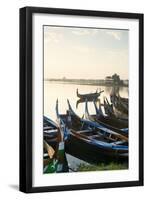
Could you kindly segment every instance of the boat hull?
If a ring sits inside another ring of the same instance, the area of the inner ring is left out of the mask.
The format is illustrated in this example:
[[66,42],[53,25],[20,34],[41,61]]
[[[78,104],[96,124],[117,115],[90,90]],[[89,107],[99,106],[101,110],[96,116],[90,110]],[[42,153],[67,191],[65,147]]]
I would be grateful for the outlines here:
[[93,120],[103,126],[111,130],[123,135],[127,136],[128,135],[128,131],[127,133],[120,129],[127,129],[128,127],[128,123],[127,121],[123,121],[118,119],[107,117],[99,117],[95,115],[93,115],[91,116],[92,120]]
[[70,138],[66,141],[65,146],[66,152],[78,158],[90,163],[94,163],[105,162],[105,163],[110,162],[127,162],[128,160],[128,151],[121,151],[118,153],[119,152],[115,150],[105,149],[99,146],[93,145],[82,140],[73,135],[70,135]]

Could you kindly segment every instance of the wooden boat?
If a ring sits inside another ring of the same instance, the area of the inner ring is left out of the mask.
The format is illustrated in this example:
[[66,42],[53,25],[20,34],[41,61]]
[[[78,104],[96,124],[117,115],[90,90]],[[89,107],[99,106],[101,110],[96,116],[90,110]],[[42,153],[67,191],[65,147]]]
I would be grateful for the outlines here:
[[64,138],[60,131],[60,130],[56,123],[54,122],[50,119],[44,116],[43,121],[43,130],[44,148],[44,157],[43,161],[44,169],[44,173],[65,172],[69,171],[68,170],[68,165],[65,154],[64,145]]
[[104,100],[104,102],[103,107],[104,105],[105,114],[110,117],[116,118],[120,120],[126,124],[125,126],[129,127],[128,126],[128,114],[123,113],[119,111],[116,107],[114,107],[112,103],[111,105],[106,97]]
[[57,149],[58,149],[59,142],[63,139],[62,138],[59,128],[55,122],[48,118],[44,116],[43,119],[43,139],[56,150]]
[[128,103],[124,102],[126,101],[121,99],[123,98],[121,98],[114,93],[113,92],[110,96],[111,101],[114,106],[115,107],[122,112],[128,114]]
[[113,117],[105,116],[102,111],[100,101],[99,104],[99,110],[98,108],[95,101],[94,102],[93,101],[96,112],[96,114],[94,114],[90,115],[88,109],[88,103],[86,100],[85,105],[85,115],[86,119],[97,122],[99,124],[113,131],[122,135],[128,136],[128,124],[124,122],[124,121]]
[[118,92],[118,96],[121,101],[128,105],[128,98],[121,97]]
[[[113,116],[114,114],[115,116],[114,112],[114,109],[113,104],[110,104],[107,98],[104,98],[104,103],[103,104],[105,112],[105,114]],[[101,105],[100,103],[99,108]],[[94,107],[96,108],[96,106]],[[97,110],[98,109],[96,109],[96,110]]]
[[77,93],[77,97],[78,97],[83,100],[87,100],[86,99],[90,101],[91,100],[95,100],[100,96],[102,92],[105,92],[103,90],[99,92],[98,93],[97,89],[95,93],[83,94],[79,94],[78,90],[77,88],[77,92],[75,93]]
[[114,160],[121,159],[128,159],[128,138],[122,135],[116,133],[94,122],[84,119],[82,119],[78,116],[75,113],[71,107],[71,106],[68,100],[68,104],[69,108],[66,114],[59,114],[58,107],[58,100],[56,103],[56,112],[58,120],[59,126],[64,127],[64,129],[68,134],[68,140],[66,140],[66,152],[70,153],[74,152],[77,154],[83,154],[89,157],[90,159],[91,155],[93,158],[104,160],[110,159]]

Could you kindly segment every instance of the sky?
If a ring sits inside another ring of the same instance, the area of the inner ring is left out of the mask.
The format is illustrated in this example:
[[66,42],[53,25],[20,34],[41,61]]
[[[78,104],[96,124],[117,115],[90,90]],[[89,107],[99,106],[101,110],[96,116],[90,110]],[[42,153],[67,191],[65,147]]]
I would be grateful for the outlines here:
[[110,76],[117,72],[121,79],[128,79],[129,65],[129,31],[125,30],[86,28],[68,27],[64,27],[44,26],[44,78],[60,78],[67,77],[65,78],[86,79],[103,79],[107,76]]

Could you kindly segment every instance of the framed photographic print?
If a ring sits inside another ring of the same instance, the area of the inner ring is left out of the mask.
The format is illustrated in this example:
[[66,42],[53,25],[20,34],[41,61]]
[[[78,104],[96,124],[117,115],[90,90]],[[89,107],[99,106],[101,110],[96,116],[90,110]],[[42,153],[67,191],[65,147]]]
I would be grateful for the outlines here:
[[108,188],[117,187],[139,186],[143,185],[143,14],[135,13],[126,13],[84,10],[77,10],[50,8],[26,7],[20,9],[20,191],[29,193],[34,192],[39,192],[86,189]]

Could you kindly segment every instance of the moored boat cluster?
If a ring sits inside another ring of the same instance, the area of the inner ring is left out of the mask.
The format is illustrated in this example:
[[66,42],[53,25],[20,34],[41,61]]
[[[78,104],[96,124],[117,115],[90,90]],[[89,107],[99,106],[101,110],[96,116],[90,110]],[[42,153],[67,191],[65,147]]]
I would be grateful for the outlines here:
[[[66,152],[74,156],[84,160],[85,159],[90,162],[95,160],[102,161],[106,161],[110,160],[114,161],[119,160],[128,160],[128,146],[129,142],[128,137],[129,132],[128,125],[128,99],[120,97],[121,96],[114,93],[110,94],[111,104],[106,97],[102,105],[100,101],[99,101],[99,97],[103,91],[87,94],[80,95],[77,89],[77,95],[85,104],[85,113],[83,118],[77,115],[70,104],[69,100],[67,100],[68,109],[67,109],[66,113],[62,114],[59,113],[59,103],[57,98],[56,107],[57,123],[56,123],[44,116],[43,125],[44,152],[44,161],[43,165],[44,169],[44,173],[63,172],[68,172],[69,170],[68,162],[66,156]],[[88,101],[92,101],[94,105],[96,113],[91,115],[88,109]],[[98,101],[100,105],[96,105]],[[126,114],[123,117],[122,113]],[[104,109],[101,109],[103,105]]]

